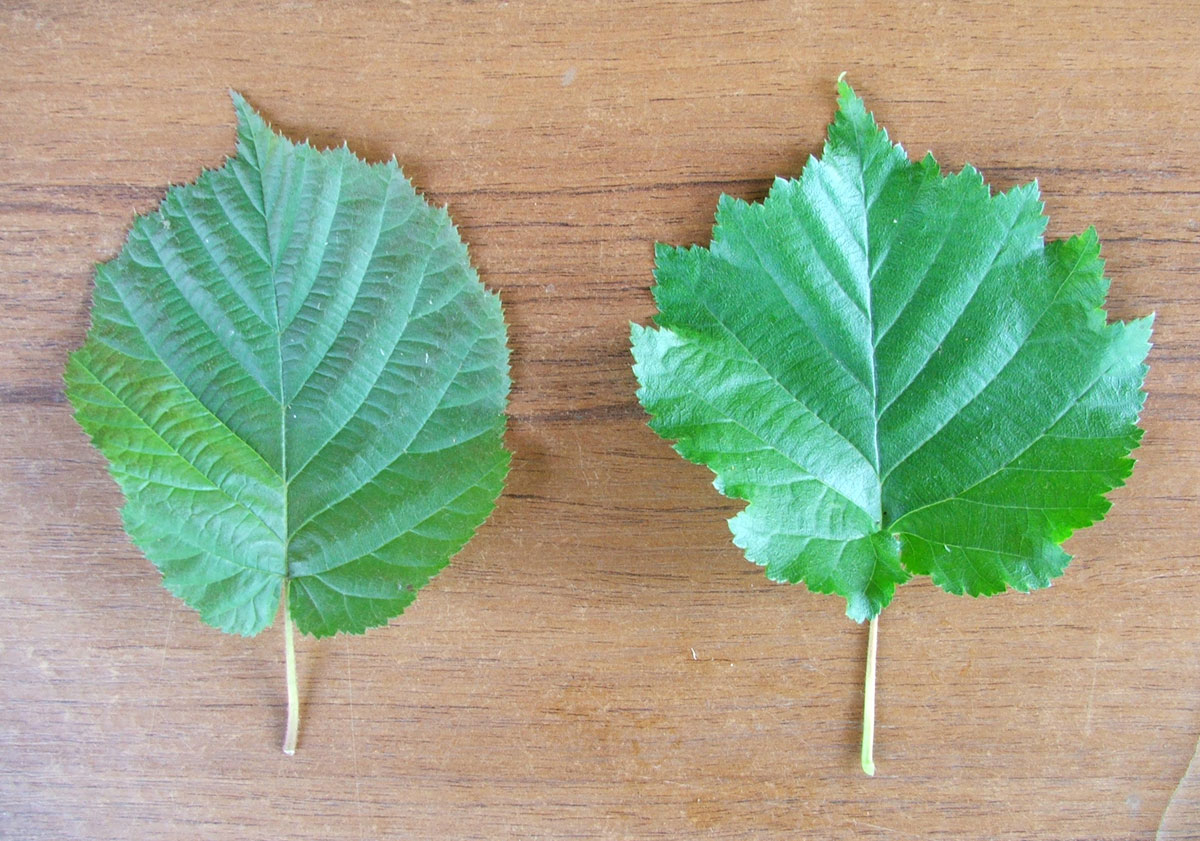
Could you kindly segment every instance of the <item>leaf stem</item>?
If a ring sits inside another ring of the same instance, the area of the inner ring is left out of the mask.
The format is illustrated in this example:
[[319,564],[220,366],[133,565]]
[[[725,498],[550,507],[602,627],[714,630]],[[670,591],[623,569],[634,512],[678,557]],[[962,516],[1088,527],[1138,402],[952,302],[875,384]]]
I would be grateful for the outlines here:
[[295,754],[299,725],[299,706],[294,645],[294,630],[288,606],[287,596],[288,582],[285,581],[283,600],[286,675],[288,706],[287,724],[282,751],[289,756]]
[[874,776],[875,768],[873,758],[876,670],[878,627],[878,614],[870,620],[865,680],[861,759],[862,769],[867,775]]

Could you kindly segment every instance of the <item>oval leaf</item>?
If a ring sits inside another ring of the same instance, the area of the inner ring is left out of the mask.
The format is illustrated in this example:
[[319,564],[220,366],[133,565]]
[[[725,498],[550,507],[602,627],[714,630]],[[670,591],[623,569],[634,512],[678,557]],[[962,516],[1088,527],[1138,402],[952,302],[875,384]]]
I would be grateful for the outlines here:
[[499,299],[482,287],[447,212],[425,203],[393,161],[369,166],[345,148],[322,151],[283,139],[237,95],[238,154],[190,185],[170,189],[157,212],[138,218],[119,257],[97,268],[91,329],[66,368],[67,391],[78,421],[107,459],[126,499],[122,517],[132,539],[163,572],[165,586],[224,631],[253,635],[271,624],[286,584],[290,612],[299,630],[317,636],[362,632],[399,614],[491,513],[510,463],[502,441],[509,381],[505,327]]

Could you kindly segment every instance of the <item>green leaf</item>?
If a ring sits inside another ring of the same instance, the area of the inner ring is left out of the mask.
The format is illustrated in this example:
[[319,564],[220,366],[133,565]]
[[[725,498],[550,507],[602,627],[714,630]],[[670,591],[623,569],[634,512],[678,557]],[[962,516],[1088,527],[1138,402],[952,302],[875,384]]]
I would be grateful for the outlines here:
[[284,139],[234,93],[238,122],[237,155],[188,186],[171,188],[157,211],[136,219],[121,255],[97,268],[91,332],[66,365],[67,392],[80,424],[107,458],[126,499],[122,517],[132,539],[161,570],[165,586],[199,612],[204,621],[230,633],[255,634],[271,624],[286,586],[290,614],[299,630],[316,636],[362,632],[399,614],[490,514],[510,460],[502,442],[509,385],[505,326],[499,300],[481,285],[447,212],[424,202],[394,162],[368,166],[345,148],[322,151]]
[[750,503],[730,523],[735,543],[775,581],[804,582],[814,591],[844,596],[851,619],[875,618],[910,575],[924,574],[949,593],[981,595],[1046,587],[1071,560],[1059,545],[1074,531],[1102,518],[1110,505],[1103,495],[1124,481],[1132,467],[1152,319],[1106,324],[1106,284],[1095,231],[1049,244],[1036,183],[994,196],[975,169],[944,177],[931,155],[914,163],[879,127],[849,86],[839,82],[839,107],[820,160],[810,158],[799,180],[777,179],[764,202],[751,204],[722,195],[710,248],[656,247],[656,330],[633,326],[632,339],[639,398],[652,418],[651,426],[687,459],[711,467],[718,491]]

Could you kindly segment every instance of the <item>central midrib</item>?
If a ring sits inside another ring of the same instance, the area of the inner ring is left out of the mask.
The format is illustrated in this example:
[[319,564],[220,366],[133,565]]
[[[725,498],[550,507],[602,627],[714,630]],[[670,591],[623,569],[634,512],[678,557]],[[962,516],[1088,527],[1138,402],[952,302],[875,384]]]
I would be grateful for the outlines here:
[[280,459],[279,476],[282,504],[281,520],[282,524],[281,534],[283,571],[282,576],[283,598],[286,603],[288,583],[291,579],[289,554],[291,534],[288,527],[289,519],[286,418],[287,414],[283,370],[282,341],[283,333],[279,294],[277,285],[278,257],[272,245],[271,226],[272,215],[268,206],[265,188],[265,167],[260,151],[260,144],[255,142],[255,159],[264,225],[264,234],[275,317],[274,332],[276,343],[276,369],[279,392],[279,445]]
[[865,162],[861,136],[856,130],[855,135],[856,149],[859,163],[858,172],[858,185],[862,204],[861,231],[865,260],[866,275],[864,279],[866,312],[868,325],[867,338],[869,349],[868,355],[871,377],[871,408],[873,463],[878,485],[878,511],[871,512],[877,529],[882,530],[884,523],[882,479],[880,473],[879,418],[877,413],[878,403],[878,381],[876,349],[874,341],[873,288],[872,279],[874,275],[872,260],[869,217],[870,205],[866,194],[865,179],[866,162]]

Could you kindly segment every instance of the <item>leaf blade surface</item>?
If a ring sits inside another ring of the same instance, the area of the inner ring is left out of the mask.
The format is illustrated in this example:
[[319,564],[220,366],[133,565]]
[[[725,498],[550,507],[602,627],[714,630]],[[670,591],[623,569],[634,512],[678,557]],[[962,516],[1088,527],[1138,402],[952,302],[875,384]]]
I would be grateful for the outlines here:
[[502,487],[510,457],[502,442],[509,385],[507,339],[499,298],[483,289],[448,213],[425,203],[393,161],[369,166],[344,148],[322,151],[282,138],[237,93],[238,153],[188,186],[171,188],[157,211],[137,219],[120,255],[97,269],[91,328],[84,346],[70,356],[65,377],[77,419],[104,455],[127,500],[122,515],[132,539],[162,571],[165,585],[221,630],[254,635],[272,622],[286,584],[295,626],[308,634],[359,633],[400,613],[488,516]]
[[1151,320],[1108,324],[1102,307],[1107,289],[1095,231],[1048,245],[1042,237],[1046,222],[1035,184],[994,196],[973,167],[945,177],[931,155],[914,163],[890,140],[848,85],[839,83],[839,108],[821,158],[810,158],[799,180],[777,179],[763,202],[750,204],[722,195],[709,248],[656,248],[655,328],[632,327],[634,369],[651,426],[686,458],[714,469],[718,490],[750,504],[730,521],[735,543],[774,580],[803,581],[814,591],[841,594],[856,621],[874,617],[911,574],[928,574],[947,591],[977,595],[1047,586],[1070,559],[1059,545],[1075,530],[1100,519],[1109,506],[1104,494],[1122,483],[1132,466]]

